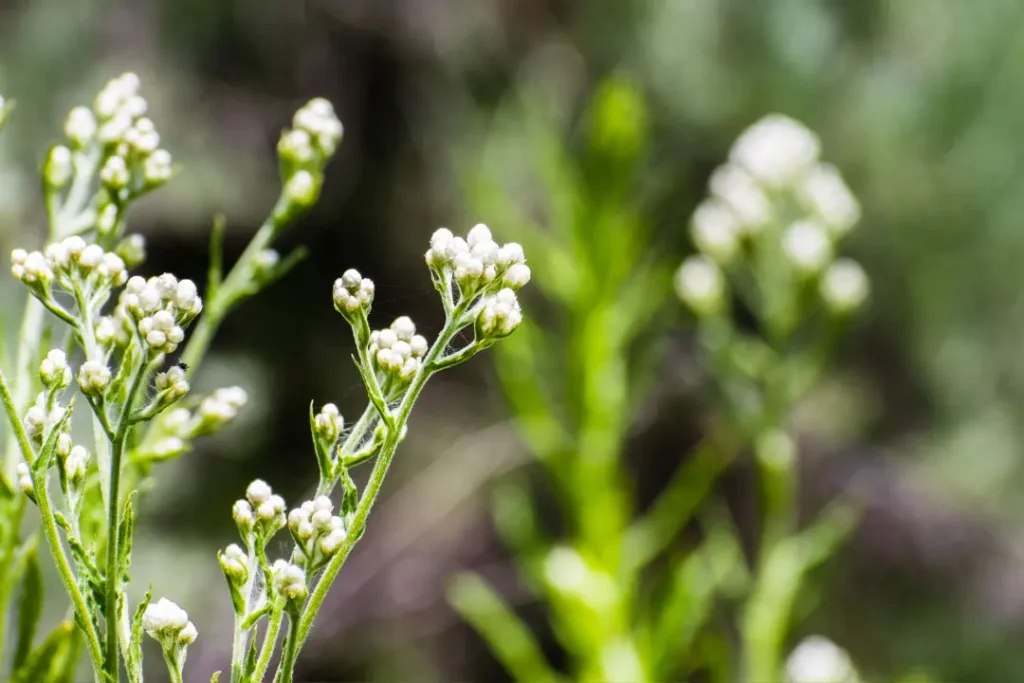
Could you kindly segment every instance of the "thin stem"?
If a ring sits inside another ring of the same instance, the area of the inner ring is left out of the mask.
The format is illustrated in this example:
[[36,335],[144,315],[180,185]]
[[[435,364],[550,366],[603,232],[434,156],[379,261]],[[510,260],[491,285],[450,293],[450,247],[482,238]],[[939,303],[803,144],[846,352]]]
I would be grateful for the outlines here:
[[279,609],[273,611],[264,637],[264,641],[251,679],[252,683],[261,683],[269,665],[275,647],[283,618],[283,610]]
[[294,669],[299,650],[298,624],[293,615],[289,615],[289,627],[285,639],[282,652],[282,656],[274,683],[292,683],[294,675]]
[[119,492],[121,476],[121,462],[130,425],[130,413],[137,392],[150,367],[156,364],[161,356],[149,363],[141,365],[136,373],[121,410],[116,432],[112,440],[109,479],[106,573],[106,649],[108,672],[111,681],[115,683],[119,680],[118,635],[115,625],[119,579],[118,573],[120,509]]
[[369,515],[378,495],[397,448],[401,429],[406,422],[414,404],[430,376],[435,370],[435,362],[461,327],[464,303],[460,303],[452,313],[411,383],[395,414],[394,427],[389,429],[382,447],[343,543],[335,555],[331,558],[305,606],[298,624],[298,647],[303,644],[332,583],[363,532]]
[[168,670],[171,682],[172,683],[183,683],[182,675],[178,664],[173,657],[169,654],[167,650],[163,650],[163,654]]
[[257,575],[259,569],[250,535],[246,542],[248,562],[248,576],[244,587],[245,605],[242,614],[235,613],[234,626],[234,636],[232,650],[231,675],[231,683],[243,683],[244,664],[249,643],[249,630],[242,630],[242,622],[248,617],[251,606],[252,594]]
[[[91,614],[64,551],[52,508],[48,496],[47,479],[44,475],[40,481],[34,482],[36,500],[40,510],[45,535],[59,573],[77,614],[79,625],[85,632],[97,681],[101,680],[104,665],[100,640],[93,623]],[[15,405],[5,377],[0,370],[0,396],[7,414],[25,462],[30,463],[33,458],[31,445],[16,411]]]

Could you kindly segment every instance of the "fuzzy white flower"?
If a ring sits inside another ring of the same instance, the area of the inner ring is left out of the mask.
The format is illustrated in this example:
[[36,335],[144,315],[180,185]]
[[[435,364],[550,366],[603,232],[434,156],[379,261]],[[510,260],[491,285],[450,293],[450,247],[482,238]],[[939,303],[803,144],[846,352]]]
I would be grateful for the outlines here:
[[[171,154],[167,150],[161,149],[155,149],[146,158],[143,165],[143,178],[148,185],[154,187],[164,184],[171,179],[173,172],[173,159]],[[149,140],[149,144],[154,146],[160,142],[158,137],[154,140]]]
[[253,505],[257,506],[269,500],[272,494],[272,489],[266,482],[260,479],[256,479],[250,483],[246,491],[246,496]]
[[812,221],[798,221],[787,228],[782,236],[782,251],[795,269],[805,274],[813,274],[821,271],[831,261],[833,253],[832,244],[826,231],[820,224]]
[[148,635],[160,642],[164,650],[173,650],[185,646],[194,642],[198,634],[194,624],[189,620],[186,612],[175,603],[162,597],[158,602],[149,604],[143,613],[142,622],[143,628]]
[[762,183],[772,187],[782,187],[790,183],[817,160],[820,150],[820,141],[817,135],[800,122],[781,114],[769,114],[751,126],[741,134],[730,150],[730,160],[743,166]]
[[676,272],[674,283],[678,295],[697,315],[710,315],[721,311],[725,300],[726,284],[722,272],[714,262],[703,256],[691,256],[684,261]]
[[523,317],[515,292],[509,288],[505,288],[487,299],[477,318],[476,327],[478,335],[482,338],[497,338],[509,335],[521,324]]
[[130,174],[126,160],[121,156],[114,155],[108,158],[100,172],[100,178],[105,186],[112,190],[117,191],[123,189],[127,186],[130,179]]
[[350,315],[361,308],[368,310],[372,303],[375,291],[374,283],[370,279],[362,277],[359,272],[354,269],[349,269],[339,278],[335,282],[333,288],[333,299],[336,310],[345,315]]
[[51,149],[44,168],[44,178],[47,184],[50,188],[57,189],[64,187],[70,180],[73,174],[73,170],[72,153],[68,148],[62,145],[58,145]]
[[305,574],[302,568],[283,560],[276,560],[272,567],[272,575],[274,586],[277,592],[292,600],[300,600],[305,598],[308,593]]

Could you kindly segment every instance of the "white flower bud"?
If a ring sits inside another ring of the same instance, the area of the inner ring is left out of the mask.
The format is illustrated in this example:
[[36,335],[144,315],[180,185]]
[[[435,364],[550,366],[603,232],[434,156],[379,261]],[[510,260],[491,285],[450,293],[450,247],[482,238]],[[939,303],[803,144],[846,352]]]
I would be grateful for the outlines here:
[[255,479],[248,487],[246,491],[246,496],[253,506],[258,506],[268,501],[272,494],[272,489],[266,482],[260,479]]
[[310,206],[315,202],[319,195],[320,187],[320,181],[310,173],[304,170],[299,170],[286,181],[284,190],[285,194],[290,201],[299,206],[306,207]]
[[252,507],[248,501],[240,499],[233,504],[232,512],[232,516],[236,524],[242,532],[247,532],[253,528],[255,521],[254,515]]
[[802,641],[793,651],[787,659],[785,667],[787,683],[856,683],[858,677],[849,655],[841,648],[823,636],[810,636]]
[[24,463],[19,463],[16,467],[16,474],[18,478],[18,484],[19,488],[22,492],[30,495],[34,493],[34,487],[31,474],[28,465]]
[[522,323],[522,313],[513,289],[505,288],[487,299],[476,321],[476,331],[479,338],[500,338],[510,334]]
[[525,263],[525,255],[522,247],[517,243],[511,242],[503,245],[499,250],[497,257],[497,262],[503,266],[512,266],[510,265]]
[[[173,160],[171,155],[167,150],[161,149],[155,149],[145,160],[143,166],[143,174],[145,182],[150,186],[154,187],[162,185],[169,181],[173,175]],[[155,141],[151,141],[154,147],[159,141],[158,137]]]
[[275,590],[291,600],[303,600],[308,593],[306,582],[305,572],[299,567],[284,560],[277,560],[272,566],[272,575]]
[[89,452],[82,446],[76,445],[70,451],[64,462],[64,468],[66,477],[76,488],[84,480],[87,470],[89,459]]
[[346,534],[344,530],[340,529],[334,529],[321,540],[319,545],[321,552],[325,555],[329,556],[334,554],[344,542],[346,538]]
[[368,310],[372,303],[375,290],[374,282],[367,278],[362,278],[358,271],[350,269],[335,281],[333,288],[333,301],[336,310],[344,315],[348,316],[360,309]]
[[531,271],[526,264],[517,263],[510,266],[506,272],[503,281],[503,285],[514,290],[518,290],[524,286],[530,281]]
[[109,157],[100,172],[100,178],[105,186],[114,191],[119,191],[125,188],[128,184],[130,177],[129,170],[125,159],[121,156],[114,156]]
[[83,147],[91,142],[97,131],[97,122],[92,112],[87,107],[77,106],[70,111],[65,123],[65,134],[74,147],[79,148]]
[[831,164],[818,163],[810,169],[799,188],[801,197],[809,208],[816,213],[833,236],[840,236],[850,230],[860,220],[861,212],[859,203],[847,186],[838,170]]
[[59,144],[51,149],[46,163],[44,169],[44,178],[48,186],[53,189],[59,189],[64,187],[70,180],[73,174],[72,152],[66,147]]
[[486,242],[490,242],[493,240],[491,232],[485,224],[481,223],[474,226],[467,235],[466,242],[471,249],[478,244]]
[[314,418],[314,426],[322,439],[332,443],[338,440],[339,435],[344,428],[344,421],[336,405],[332,403],[328,403],[323,406],[320,411]]
[[40,364],[40,377],[44,385],[51,389],[61,389],[67,386],[71,380],[71,371],[68,365],[66,355],[62,350],[55,349],[50,351]]
[[421,358],[426,355],[429,349],[429,345],[425,337],[418,335],[414,335],[410,341],[411,353],[414,358]]
[[168,436],[158,441],[151,449],[151,455],[157,459],[169,459],[182,454],[187,451],[187,445],[181,437],[173,436]]
[[756,234],[772,219],[774,213],[770,202],[763,191],[749,174],[740,167],[732,164],[725,164],[714,171],[709,181],[710,192],[731,209],[740,222],[739,229],[746,234]]
[[782,187],[788,184],[816,161],[820,151],[820,142],[817,136],[800,122],[780,114],[771,114],[758,121],[741,134],[730,150],[730,160],[743,166],[760,181],[772,187]]
[[99,361],[91,360],[85,362],[80,366],[77,378],[82,391],[87,395],[98,396],[103,392],[110,383],[111,375],[111,371],[106,365]]
[[243,584],[247,581],[249,572],[248,567],[249,560],[244,550],[238,545],[233,543],[226,547],[224,551],[218,554],[218,559],[222,569],[227,577],[233,582],[237,584]]
[[863,269],[857,262],[847,258],[842,258],[837,260],[828,267],[822,276],[820,284],[820,292],[824,302],[833,313],[840,314],[847,313],[861,306],[868,296],[870,287],[868,278]]
[[692,256],[687,258],[676,272],[675,287],[680,298],[698,315],[710,315],[718,312],[723,308],[726,288],[724,278],[719,268],[712,261],[702,256]]
[[728,264],[735,256],[738,246],[739,226],[736,218],[730,210],[717,200],[709,199],[701,203],[694,212],[691,222],[691,230],[694,242],[699,250],[713,260],[721,264]]
[[283,133],[279,141],[277,149],[280,157],[286,161],[298,165],[308,163],[314,156],[311,136],[306,130],[294,129]]
[[832,258],[832,244],[826,232],[819,224],[809,221],[800,221],[787,228],[782,237],[782,249],[784,254],[796,270],[804,274],[813,274],[822,270]]
[[78,259],[80,267],[86,270],[91,270],[97,268],[102,261],[105,253],[101,246],[95,244],[89,244],[82,252]]
[[408,342],[412,338],[416,331],[415,323],[407,316],[402,316],[395,319],[389,328],[395,335],[397,339]]
[[143,628],[148,635],[158,641],[165,650],[175,651],[194,642],[198,634],[194,624],[189,620],[186,612],[175,603],[162,597],[158,602],[149,604],[143,614],[142,621]]

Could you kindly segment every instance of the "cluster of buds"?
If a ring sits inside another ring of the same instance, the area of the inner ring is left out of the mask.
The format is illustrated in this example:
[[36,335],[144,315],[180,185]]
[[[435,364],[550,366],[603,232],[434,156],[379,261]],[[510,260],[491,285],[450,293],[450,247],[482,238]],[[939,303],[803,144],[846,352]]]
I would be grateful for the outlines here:
[[409,317],[401,316],[394,321],[389,328],[374,331],[370,334],[368,351],[374,365],[387,378],[393,378],[402,384],[411,380],[419,369],[423,358],[429,349],[429,344],[423,336],[416,334],[415,325]]
[[344,429],[344,419],[336,405],[332,403],[328,403],[323,406],[313,419],[313,426],[317,436],[326,446],[332,446],[336,443]]
[[237,614],[244,615],[247,609],[247,601],[249,589],[248,583],[250,578],[249,558],[244,550],[237,544],[231,544],[223,551],[218,553],[218,561],[228,583],[232,598],[233,606]]
[[63,458],[63,468],[65,477],[69,484],[70,488],[74,491],[79,489],[84,481],[88,468],[90,460],[90,455],[88,450],[84,447],[80,445],[74,445]]
[[300,602],[305,599],[308,594],[305,571],[300,567],[285,560],[280,559],[275,561],[271,568],[274,589],[278,595],[284,596],[289,602],[294,603]]
[[512,288],[504,288],[485,299],[476,320],[475,327],[476,336],[478,340],[492,340],[507,336],[513,332],[522,323],[522,312],[515,293]]
[[[142,455],[148,459],[164,460],[176,457],[186,452],[190,440],[198,436],[216,433],[237,416],[238,412],[247,402],[247,393],[240,387],[235,386],[218,389],[201,401],[196,409],[181,407],[171,410],[158,424],[158,435]],[[183,369],[177,366],[158,376],[156,382],[158,393],[153,403],[157,412],[179,399],[190,389]],[[166,375],[166,380],[161,381],[162,375]]]
[[187,612],[175,603],[162,597],[160,600],[147,606],[142,617],[142,627],[147,634],[160,643],[165,652],[170,653],[175,661],[185,648],[196,640],[198,633],[196,627],[189,619]]
[[70,385],[72,373],[67,361],[67,357],[64,351],[53,348],[41,362],[39,372],[41,381],[45,388],[51,392],[60,390]]
[[346,538],[346,532],[342,518],[332,514],[333,508],[331,500],[326,496],[320,496],[313,500],[304,502],[300,507],[292,509],[288,515],[288,526],[298,547],[307,559],[307,566],[311,568],[319,567],[336,552]]
[[269,538],[286,524],[284,499],[273,493],[271,488],[265,481],[257,479],[250,483],[246,492],[246,498],[236,501],[231,512],[244,540],[253,529],[265,538]]
[[100,173],[100,179],[116,204],[131,197],[164,184],[172,176],[172,159],[170,153],[160,147],[160,136],[151,120],[145,116],[148,108],[147,102],[139,93],[139,79],[135,74],[126,73],[108,82],[95,98],[93,108],[77,107],[71,111],[65,124],[65,133],[72,147],[78,149],[88,146],[94,139],[104,146],[106,154]]
[[77,376],[78,383],[83,393],[88,396],[93,397],[98,397],[102,396],[109,385],[111,381],[112,374],[110,369],[106,364],[101,361],[95,360],[86,360],[80,367]]
[[691,219],[691,235],[700,255],[687,260],[677,273],[676,284],[679,295],[700,316],[721,311],[727,297],[725,275],[718,271],[732,266],[743,257],[746,247],[761,240],[773,240],[794,278],[800,282],[817,280],[821,299],[832,313],[846,313],[858,307],[868,295],[868,279],[859,265],[849,259],[834,260],[837,242],[860,220],[860,205],[835,167],[819,160],[821,146],[818,137],[804,125],[788,117],[776,114],[767,116],[747,129],[732,146],[729,161],[714,171],[709,181],[710,196],[697,207]]
[[193,437],[217,432],[237,417],[239,410],[244,407],[248,400],[248,396],[244,389],[238,386],[218,388],[213,393],[202,400],[188,424],[188,436]]
[[294,204],[303,207],[311,206],[319,196],[323,168],[336,151],[343,135],[343,127],[330,102],[322,98],[315,98],[298,110],[293,117],[293,128],[284,132],[279,140],[278,149],[282,178],[285,184],[285,196]]
[[194,283],[187,279],[179,281],[172,274],[166,273],[158,277],[152,277],[146,280],[138,276],[130,278],[121,296],[119,307],[128,312],[137,323],[138,332],[153,354],[174,352],[184,337],[184,328],[202,311],[202,303]]
[[57,425],[64,417],[64,409],[59,402],[53,401],[51,405],[46,392],[42,392],[36,396],[35,402],[26,412],[23,422],[26,432],[30,438],[38,444],[44,442],[48,436],[51,429]]
[[164,371],[157,374],[154,380],[154,387],[157,393],[152,402],[154,413],[165,409],[185,396],[190,391],[190,385],[185,375],[185,371],[181,366],[175,365]]
[[44,252],[37,251],[29,252],[23,249],[15,249],[11,252],[12,274],[39,294],[48,292],[50,284],[55,281],[68,291],[73,291],[74,280],[81,280],[87,286],[95,289],[116,287],[125,284],[128,278],[127,268],[122,258],[115,253],[106,251],[97,244],[89,244],[79,236],[73,236],[47,246]]
[[499,244],[493,240],[491,232],[485,224],[476,224],[464,238],[454,236],[450,230],[442,228],[434,232],[430,241],[430,247],[425,255],[426,262],[443,282],[448,282],[448,277],[453,277],[463,295],[470,296],[490,286],[507,288],[517,290],[529,282],[531,274],[527,265],[522,247],[516,243]]
[[367,315],[372,305],[376,287],[371,279],[362,277],[360,273],[354,269],[349,269],[339,278],[335,280],[333,287],[333,301],[335,309],[351,322],[360,310]]

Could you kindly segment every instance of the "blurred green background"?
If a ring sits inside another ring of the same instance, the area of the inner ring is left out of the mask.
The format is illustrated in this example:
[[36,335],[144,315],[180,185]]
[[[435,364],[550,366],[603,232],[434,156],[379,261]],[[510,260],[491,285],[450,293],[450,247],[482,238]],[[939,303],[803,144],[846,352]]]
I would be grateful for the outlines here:
[[[589,0],[0,0],[0,92],[19,103],[0,145],[0,247],[38,246],[42,213],[37,171],[46,145],[56,140],[66,112],[123,70],[139,72],[153,117],[184,173],[135,212],[131,228],[149,239],[148,270],[204,279],[209,225],[218,210],[228,215],[228,257],[237,256],[277,195],[273,145],[295,108],[313,95],[333,101],[347,131],[317,207],[281,246],[307,244],[312,255],[288,277],[229,317],[197,382],[205,388],[240,382],[252,399],[239,423],[160,472],[133,572],[186,606],[204,636],[230,630],[230,601],[212,553],[233,535],[229,506],[253,477],[264,477],[290,501],[303,497],[316,469],[307,433],[308,401],[336,401],[347,416],[363,408],[364,394],[351,362],[348,329],[330,307],[330,282],[354,265],[377,282],[376,320],[407,313],[432,334],[443,320],[421,256],[431,230],[487,222],[501,241],[503,225],[470,211],[463,180],[496,128],[501,104],[541,93],[571,144],[586,104],[600,80],[613,73],[631,81],[645,97],[651,137],[642,200],[654,232],[647,240],[672,264],[690,251],[686,220],[739,131],[768,112],[786,112],[821,133],[824,158],[839,166],[864,207],[864,218],[846,248],[863,263],[873,282],[873,302],[842,344],[836,368],[798,413],[805,460],[805,505],[813,511],[853,481],[868,502],[861,528],[824,576],[816,606],[801,630],[818,630],[847,647],[863,669],[885,677],[920,668],[940,681],[1024,681],[1024,344],[1024,4],[1016,0]],[[488,492],[509,470],[533,467],[516,436],[488,358],[484,357],[434,380],[420,405],[368,533],[335,588],[303,659],[303,680],[501,680],[506,674],[443,599],[447,579],[462,567],[482,570],[541,629],[540,609],[522,591],[488,517]],[[695,390],[692,330],[678,306],[668,306],[655,325],[663,334],[649,345],[654,378],[630,433],[629,462],[641,498],[652,496],[698,434],[708,399]],[[188,669],[197,679],[227,665],[229,638],[204,637],[190,651]],[[24,296],[12,278],[1,279],[0,296],[9,330]],[[749,491],[740,472],[723,478],[720,494],[741,506]]]

